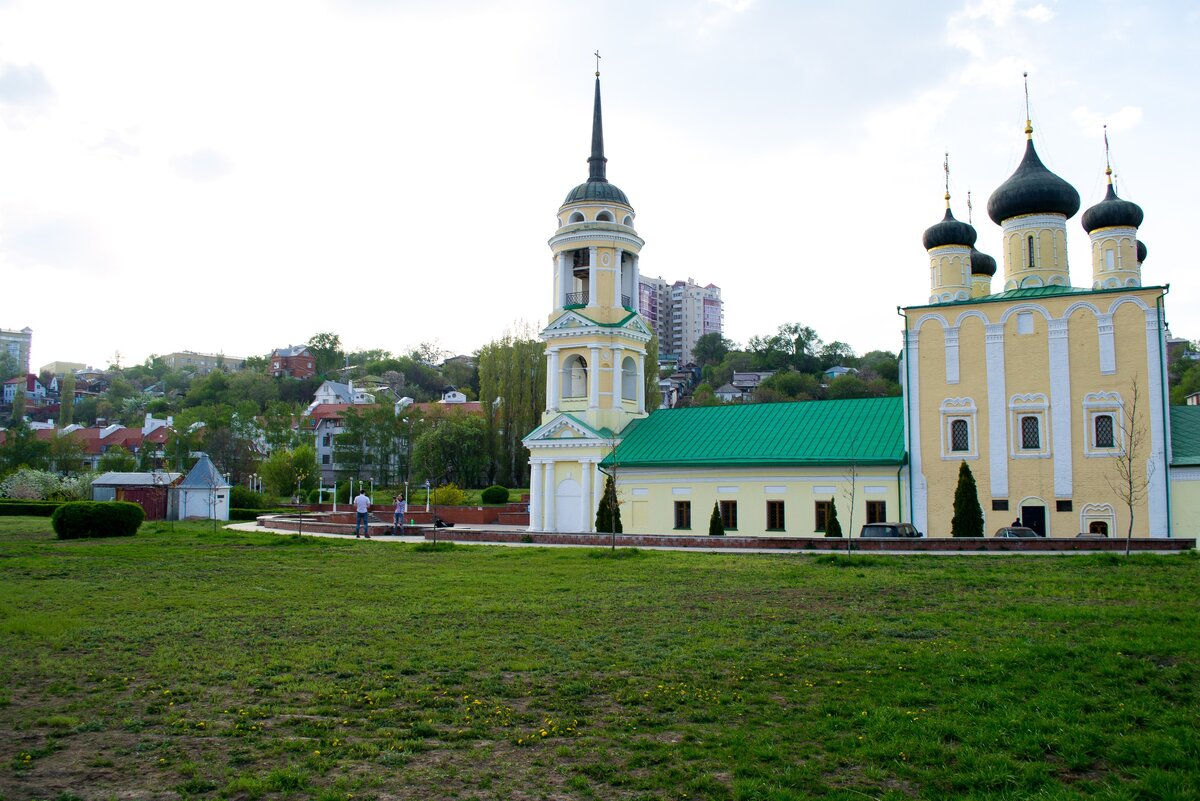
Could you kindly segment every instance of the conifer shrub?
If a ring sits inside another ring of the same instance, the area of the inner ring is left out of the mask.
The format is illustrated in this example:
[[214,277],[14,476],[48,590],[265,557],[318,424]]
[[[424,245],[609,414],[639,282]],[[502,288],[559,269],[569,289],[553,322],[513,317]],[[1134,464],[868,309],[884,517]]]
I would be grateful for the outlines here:
[[115,501],[103,502],[75,501],[62,504],[51,516],[51,525],[59,539],[94,538],[135,535],[144,519],[144,511],[139,504]]
[[826,524],[825,537],[835,537],[839,538],[843,536],[842,529],[837,517],[836,504],[831,498],[828,518]]
[[492,485],[483,490],[481,494],[481,501],[485,504],[503,504],[508,502],[509,492],[507,488],[499,485]]
[[964,460],[960,465],[959,475],[954,497],[951,530],[952,537],[984,537],[984,522],[982,510],[978,498],[977,487],[972,471]]
[[596,531],[600,533],[623,533],[619,504],[614,483],[611,475],[607,477],[604,491],[596,517]]
[[708,534],[711,536],[721,536],[725,535],[725,531],[722,519],[720,513],[718,503],[714,502],[713,512],[710,516]]

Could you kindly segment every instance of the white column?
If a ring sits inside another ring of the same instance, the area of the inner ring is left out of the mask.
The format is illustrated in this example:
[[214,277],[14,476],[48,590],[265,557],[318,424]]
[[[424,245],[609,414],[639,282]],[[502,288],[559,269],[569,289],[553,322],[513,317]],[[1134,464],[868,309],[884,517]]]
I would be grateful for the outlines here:
[[613,306],[619,309],[622,305],[623,283],[623,249],[617,248],[615,252],[614,269],[614,279]]
[[599,268],[597,250],[596,246],[591,246],[589,250],[588,291],[589,292],[588,303],[588,307],[593,307],[598,305],[598,272]]
[[613,353],[612,376],[612,387],[611,408],[616,409],[623,409],[623,368],[624,350],[622,346],[613,346]]
[[593,474],[592,487],[592,507],[593,511],[598,510],[602,499],[606,478],[598,469],[599,461],[593,461],[588,466],[588,470]]
[[985,362],[987,377],[988,418],[989,426],[988,450],[990,481],[990,491],[993,498],[1006,499],[1009,493],[1008,479],[1007,410],[1004,339],[1004,323],[993,323],[985,326]]
[[631,304],[635,312],[640,312],[640,256],[634,255],[632,259],[631,294]]
[[541,531],[543,527],[542,513],[543,497],[542,473],[543,469],[541,462],[530,460],[530,478],[531,482],[530,493],[529,518],[531,531]]
[[554,412],[559,409],[560,401],[560,375],[559,352],[558,348],[550,348],[547,353],[547,411]]
[[545,475],[543,485],[544,502],[543,507],[544,512],[543,521],[543,531],[556,531],[555,502],[556,485],[555,480],[555,466],[553,461],[546,461],[545,466]]
[[645,353],[637,353],[635,357],[637,366],[636,385],[637,411],[640,414],[645,412]]
[[599,396],[600,394],[600,368],[599,359],[600,351],[598,347],[591,347],[590,352],[588,406],[589,409],[596,409],[600,408]]
[[1051,433],[1054,491],[1056,498],[1071,499],[1073,491],[1073,459],[1068,324],[1066,319],[1048,321],[1049,378],[1050,385]]
[[561,309],[566,305],[567,295],[571,288],[570,272],[568,264],[568,255],[565,251],[558,255],[557,266],[557,274],[555,292],[555,309]]
[[1167,470],[1167,447],[1164,416],[1165,366],[1162,360],[1163,336],[1157,308],[1146,309],[1147,385],[1148,390],[1145,405],[1150,423],[1150,451],[1145,468],[1149,477],[1147,492],[1148,520],[1148,535],[1156,537],[1167,537],[1169,529],[1167,498],[1167,484],[1169,477]]
[[580,509],[581,515],[580,530],[586,532],[591,531],[593,521],[589,501],[591,494],[592,473],[594,469],[593,463],[584,459],[580,464],[581,472]]

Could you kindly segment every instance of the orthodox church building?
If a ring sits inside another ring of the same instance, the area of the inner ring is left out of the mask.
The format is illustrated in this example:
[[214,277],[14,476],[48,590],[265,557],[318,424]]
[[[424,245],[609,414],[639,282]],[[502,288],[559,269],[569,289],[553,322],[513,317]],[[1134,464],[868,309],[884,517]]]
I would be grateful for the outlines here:
[[605,475],[615,475],[624,529],[630,533],[705,532],[714,508],[729,532],[807,536],[823,533],[832,510],[854,534],[864,522],[909,521],[928,536],[949,536],[959,465],[965,461],[975,475],[988,533],[1017,519],[1047,536],[1125,532],[1130,512],[1117,491],[1118,464],[1130,448],[1138,457],[1134,472],[1148,481],[1133,509],[1134,536],[1195,536],[1190,523],[1200,515],[1200,415],[1167,404],[1165,286],[1144,283],[1142,270],[1147,250],[1137,238],[1143,210],[1118,196],[1109,178],[1107,195],[1081,216],[1093,253],[1086,287],[1073,287],[1067,255],[1068,222],[1082,206],[1076,189],[1042,165],[1026,123],[1026,153],[1014,173],[989,198],[988,213],[1004,234],[999,285],[997,261],[975,249],[977,230],[953,217],[947,190],[945,218],[923,233],[931,271],[928,303],[903,308],[905,327],[900,369],[904,397],[658,410],[649,416],[645,407],[646,348],[652,333],[636,310],[641,240],[635,231],[635,213],[625,194],[607,180],[597,72],[588,181],[570,190],[558,213],[558,228],[552,238],[551,309],[546,327],[547,401],[542,424],[524,439],[531,461],[531,531],[593,531]]

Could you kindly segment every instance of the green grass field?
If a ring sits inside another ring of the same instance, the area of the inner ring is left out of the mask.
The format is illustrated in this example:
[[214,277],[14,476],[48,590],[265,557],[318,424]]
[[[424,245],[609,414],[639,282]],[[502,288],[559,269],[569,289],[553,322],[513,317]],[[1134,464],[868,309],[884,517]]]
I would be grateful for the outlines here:
[[1,799],[735,799],[1192,799],[1200,797],[1200,559],[1195,556],[945,557],[788,556],[409,545],[209,531],[208,525],[146,525],[136,538],[57,542],[44,519],[0,517],[0,783]]

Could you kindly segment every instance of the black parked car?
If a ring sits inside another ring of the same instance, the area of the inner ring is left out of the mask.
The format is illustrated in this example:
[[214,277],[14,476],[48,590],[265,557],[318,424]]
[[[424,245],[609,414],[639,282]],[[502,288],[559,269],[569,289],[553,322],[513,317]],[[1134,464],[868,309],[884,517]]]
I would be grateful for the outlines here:
[[994,536],[998,538],[1037,538],[1039,535],[1032,528],[1017,526],[1007,526],[999,529],[995,532]]
[[865,524],[862,528],[860,534],[860,538],[919,538],[923,536],[912,524],[891,522]]

